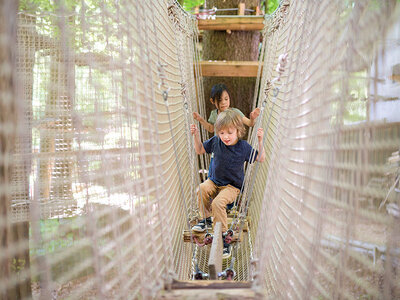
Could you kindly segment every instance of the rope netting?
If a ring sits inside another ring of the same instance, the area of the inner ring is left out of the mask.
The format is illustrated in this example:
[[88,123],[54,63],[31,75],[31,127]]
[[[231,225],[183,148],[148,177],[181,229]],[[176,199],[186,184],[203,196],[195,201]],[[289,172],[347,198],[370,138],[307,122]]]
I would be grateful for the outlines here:
[[[106,1],[95,5],[89,1],[83,1],[72,8],[61,1],[58,8],[51,12],[37,8],[18,12],[15,74],[18,78],[19,99],[23,111],[19,116],[19,133],[16,139],[12,177],[9,187],[13,226],[28,230],[8,245],[6,254],[10,261],[11,275],[0,280],[0,294],[10,294],[14,287],[23,285],[27,278],[32,278],[34,295],[41,295],[77,298],[97,297],[104,298],[147,298],[174,277],[188,279],[191,273],[192,247],[182,239],[182,233],[195,212],[194,188],[199,184],[198,169],[189,138],[189,116],[197,104],[196,95],[202,96],[201,85],[196,78],[198,53],[194,46],[198,38],[196,20],[188,15],[173,1]],[[5,164],[10,157],[2,156]]]
[[[266,145],[268,156],[267,163],[260,166],[255,183],[253,202],[249,214],[253,219],[254,257],[256,261],[254,287],[265,289],[279,299],[359,299],[364,297],[375,299],[396,299],[400,297],[400,223],[399,212],[400,196],[398,187],[400,131],[399,119],[386,122],[378,117],[377,111],[390,101],[399,114],[399,84],[392,79],[394,67],[399,64],[398,30],[388,31],[391,25],[399,20],[398,6],[395,1],[283,1],[279,9],[267,22],[264,34],[263,71],[255,104],[266,105],[265,114],[271,117]],[[390,211],[389,205],[396,208]]]
[[[192,112],[197,111],[205,118],[205,105],[199,65],[197,22],[173,0],[126,1],[78,1],[71,7],[70,1],[58,1],[54,12],[45,7],[21,7],[17,15],[9,14],[8,26],[1,26],[0,53],[4,67],[0,75],[1,108],[0,157],[0,265],[5,275],[0,278],[0,296],[8,298],[130,299],[155,297],[158,291],[174,279],[189,280],[197,268],[208,273],[209,246],[201,247],[183,240],[182,234],[198,217],[196,190],[201,178],[198,169],[208,169],[207,157],[197,158],[188,126],[193,122]],[[263,164],[249,165],[235,222],[241,230],[247,215],[248,229],[233,247],[232,258],[224,261],[223,269],[232,266],[236,272],[235,280],[253,281],[253,287],[265,297],[292,298],[400,298],[400,273],[399,160],[400,126],[398,119],[385,122],[379,119],[380,109],[389,102],[399,109],[399,55],[399,34],[390,35],[390,27],[400,15],[395,1],[327,1],[283,1],[273,16],[266,16],[254,106],[262,108],[255,127],[264,127],[267,159]],[[10,8],[3,4],[2,16]],[[249,141],[255,144],[254,129]],[[14,25],[16,41],[11,38]]]

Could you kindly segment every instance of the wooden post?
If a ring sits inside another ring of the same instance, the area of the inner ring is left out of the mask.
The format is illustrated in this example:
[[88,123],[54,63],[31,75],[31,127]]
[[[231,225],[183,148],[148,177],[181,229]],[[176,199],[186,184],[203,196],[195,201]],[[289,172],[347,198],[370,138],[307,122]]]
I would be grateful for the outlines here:
[[209,261],[209,272],[210,278],[211,280],[219,278],[218,277],[218,273],[222,272],[222,254],[223,250],[222,231],[222,226],[221,222],[217,222],[214,228],[214,233],[213,240],[210,252]]
[[238,13],[238,15],[245,15],[245,3],[239,3],[239,7],[237,8],[239,8]]

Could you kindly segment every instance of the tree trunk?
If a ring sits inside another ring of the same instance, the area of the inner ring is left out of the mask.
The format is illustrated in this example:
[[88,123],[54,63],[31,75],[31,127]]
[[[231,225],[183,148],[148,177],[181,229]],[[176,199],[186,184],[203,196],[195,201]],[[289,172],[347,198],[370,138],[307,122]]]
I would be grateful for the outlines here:
[[[204,31],[203,38],[203,60],[251,61],[258,61],[260,38],[260,32],[256,31],[232,31],[230,34],[225,31]],[[203,81],[206,100],[207,119],[211,111],[216,108],[209,102],[211,87],[217,83],[225,83],[229,90],[231,97],[231,106],[240,109],[248,118],[252,108],[253,98],[254,92],[255,78],[233,77],[204,77]],[[259,4],[259,0],[248,0],[244,1],[234,0],[209,0],[207,3],[207,8],[217,7],[218,9],[229,8],[238,8],[240,3],[245,3],[245,7],[253,9]],[[238,14],[238,11],[223,11],[218,13],[222,15],[234,14]]]

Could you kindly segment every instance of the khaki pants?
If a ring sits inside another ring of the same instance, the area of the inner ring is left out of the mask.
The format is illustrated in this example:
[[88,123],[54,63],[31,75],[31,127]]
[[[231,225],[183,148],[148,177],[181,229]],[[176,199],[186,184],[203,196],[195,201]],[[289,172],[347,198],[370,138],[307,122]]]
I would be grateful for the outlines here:
[[213,182],[209,178],[206,181],[200,184],[200,188],[198,194],[198,203],[201,215],[203,218],[207,218],[213,216],[213,221],[215,225],[217,221],[222,223],[222,231],[225,232],[228,230],[227,221],[226,206],[231,203],[233,203],[240,192],[240,190],[232,185],[222,186],[218,186]]

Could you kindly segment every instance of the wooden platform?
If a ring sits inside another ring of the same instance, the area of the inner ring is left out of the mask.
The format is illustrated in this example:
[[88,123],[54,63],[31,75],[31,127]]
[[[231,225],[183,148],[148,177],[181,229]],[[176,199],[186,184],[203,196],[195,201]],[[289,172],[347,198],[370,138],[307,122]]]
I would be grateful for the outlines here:
[[216,16],[216,19],[198,19],[198,26],[199,30],[223,30],[244,31],[258,31],[263,30],[264,26],[263,22],[264,20],[264,16]]
[[169,288],[159,292],[156,298],[159,299],[194,299],[199,300],[222,299],[230,299],[234,300],[251,299],[258,299],[256,293],[251,288],[251,282],[222,281],[218,280],[207,280],[205,281],[174,281]]
[[200,61],[201,70],[202,76],[214,77],[218,76],[219,77],[257,77],[259,62],[257,61]]

